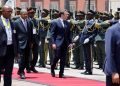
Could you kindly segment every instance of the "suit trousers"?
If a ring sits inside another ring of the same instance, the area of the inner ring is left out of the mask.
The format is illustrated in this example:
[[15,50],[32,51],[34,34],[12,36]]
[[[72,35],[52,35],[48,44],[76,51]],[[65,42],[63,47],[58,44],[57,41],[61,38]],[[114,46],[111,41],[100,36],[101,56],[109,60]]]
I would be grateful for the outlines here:
[[30,55],[29,57],[30,53],[30,46],[27,44],[25,48],[26,49],[20,49],[20,57],[19,64],[19,68],[18,72],[20,73],[24,73],[24,71],[25,67],[28,71],[30,68]]
[[37,62],[38,58],[38,47],[39,47],[37,43],[33,43],[32,52],[31,54],[34,54],[30,56],[33,56],[32,59],[30,63],[31,68],[34,68]]
[[119,84],[113,84],[112,81],[112,76],[106,76],[106,86],[120,86]]
[[3,72],[4,78],[4,85],[2,86],[12,86],[12,73],[14,61],[14,52],[13,48],[14,50],[13,45],[9,45],[8,44],[7,49],[5,56],[1,57],[0,58],[0,69],[4,70],[4,74]]
[[54,50],[54,56],[53,61],[51,66],[51,70],[54,70],[58,61],[60,60],[60,70],[59,74],[63,75],[62,74],[64,73],[64,68],[66,60],[67,51],[67,47],[66,44],[62,43],[64,44],[59,47],[56,47],[58,48]]

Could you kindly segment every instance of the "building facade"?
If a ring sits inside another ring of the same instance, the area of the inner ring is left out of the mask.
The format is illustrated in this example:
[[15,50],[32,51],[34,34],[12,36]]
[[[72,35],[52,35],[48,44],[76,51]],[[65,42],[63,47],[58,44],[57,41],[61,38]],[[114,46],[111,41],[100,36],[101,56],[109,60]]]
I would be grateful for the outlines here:
[[120,0],[109,0],[109,9],[108,10],[113,12],[114,14],[115,11],[119,11],[120,13]]
[[44,9],[42,8],[50,10],[48,9],[56,9],[58,10],[67,9],[71,11],[76,11],[77,9],[77,11],[81,10],[82,11],[86,11],[88,10],[88,6],[89,2],[90,1],[90,9],[95,11],[99,11],[101,12],[106,11],[106,2],[107,0],[13,0],[15,1],[15,6],[17,7],[26,8],[32,6],[34,6],[38,9]]

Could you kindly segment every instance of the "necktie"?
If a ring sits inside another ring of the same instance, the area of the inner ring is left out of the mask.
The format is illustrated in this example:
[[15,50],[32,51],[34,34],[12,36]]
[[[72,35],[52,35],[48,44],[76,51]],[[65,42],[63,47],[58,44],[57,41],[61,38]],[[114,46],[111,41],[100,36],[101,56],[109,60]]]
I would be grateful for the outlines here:
[[63,29],[64,27],[64,21],[60,21],[62,22]]
[[27,31],[27,22],[28,21],[24,20],[24,26]]

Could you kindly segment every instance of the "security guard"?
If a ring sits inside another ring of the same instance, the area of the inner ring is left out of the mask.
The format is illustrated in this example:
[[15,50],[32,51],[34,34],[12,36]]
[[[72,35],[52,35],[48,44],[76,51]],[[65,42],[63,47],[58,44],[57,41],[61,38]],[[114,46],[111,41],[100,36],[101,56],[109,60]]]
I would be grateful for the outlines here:
[[33,34],[32,32],[33,36],[32,34],[33,38],[32,36],[32,47],[30,55],[31,53],[30,57],[31,55],[30,66],[30,70],[34,72],[35,73],[39,72],[35,69],[36,62],[37,64],[38,56],[38,50],[39,46],[38,48],[39,42],[39,37],[38,30],[39,32],[38,28],[37,24],[38,26],[37,21],[34,17],[36,10],[36,8],[30,7],[27,9],[28,13],[28,18],[31,22],[33,28],[32,29]]

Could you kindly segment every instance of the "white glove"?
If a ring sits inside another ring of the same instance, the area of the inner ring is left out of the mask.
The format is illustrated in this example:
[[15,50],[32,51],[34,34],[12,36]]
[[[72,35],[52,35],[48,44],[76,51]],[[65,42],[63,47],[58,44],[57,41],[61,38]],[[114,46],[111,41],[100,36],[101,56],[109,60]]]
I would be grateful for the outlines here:
[[39,43],[39,47],[41,44],[41,40]]
[[87,38],[84,40],[84,44],[88,43],[89,42],[89,38]]
[[74,24],[78,24],[78,21],[74,21]]
[[75,43],[79,38],[79,36],[76,36],[73,40]]
[[49,18],[48,23],[51,23],[51,20]]
[[49,43],[46,37],[45,39],[45,43]]
[[94,43],[94,47],[97,47],[96,43],[95,45]]

